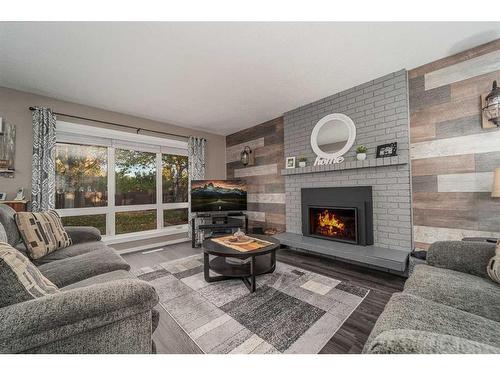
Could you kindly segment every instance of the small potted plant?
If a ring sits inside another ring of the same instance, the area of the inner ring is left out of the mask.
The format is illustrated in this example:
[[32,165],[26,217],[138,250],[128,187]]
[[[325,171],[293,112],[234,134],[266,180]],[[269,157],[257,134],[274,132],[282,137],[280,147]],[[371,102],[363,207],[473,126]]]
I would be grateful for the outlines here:
[[300,156],[298,160],[299,162],[299,167],[306,167],[307,159],[305,156],[301,156],[301,158]]
[[366,147],[363,145],[358,145],[356,149],[357,159],[361,161],[366,159],[366,157],[367,147]]

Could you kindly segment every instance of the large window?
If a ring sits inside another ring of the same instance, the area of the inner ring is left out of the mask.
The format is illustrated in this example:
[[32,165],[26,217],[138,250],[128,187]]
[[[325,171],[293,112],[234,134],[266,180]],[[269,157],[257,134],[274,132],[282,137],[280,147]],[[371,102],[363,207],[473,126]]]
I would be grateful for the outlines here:
[[139,135],[134,138],[135,134],[112,131],[100,132],[85,126],[58,122],[58,128],[56,154],[56,208],[62,218],[64,225],[79,226],[93,226],[99,229],[103,235],[111,236],[154,231],[169,233],[187,230],[188,214],[188,169],[187,146],[185,142],[167,140]]

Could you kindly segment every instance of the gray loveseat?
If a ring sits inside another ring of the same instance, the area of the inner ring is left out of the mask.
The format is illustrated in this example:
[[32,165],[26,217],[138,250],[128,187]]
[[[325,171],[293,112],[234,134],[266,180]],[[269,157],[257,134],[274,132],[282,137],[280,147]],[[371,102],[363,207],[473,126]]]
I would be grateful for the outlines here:
[[[150,353],[155,350],[151,335],[158,323],[158,314],[153,308],[158,302],[158,296],[151,284],[138,279],[129,272],[130,266],[113,250],[100,241],[100,234],[94,227],[67,227],[66,230],[72,239],[73,245],[53,252],[34,262],[43,275],[59,287],[62,292],[0,308],[0,353]],[[10,207],[0,204],[0,220],[6,231],[9,244],[22,252],[26,252],[13,217],[15,213]]]
[[393,295],[375,325],[364,347],[364,353],[500,353],[500,285],[489,279],[486,269],[489,259],[495,254],[495,244],[476,242],[447,241],[434,243],[428,251],[426,264],[417,265],[406,282],[403,292]]

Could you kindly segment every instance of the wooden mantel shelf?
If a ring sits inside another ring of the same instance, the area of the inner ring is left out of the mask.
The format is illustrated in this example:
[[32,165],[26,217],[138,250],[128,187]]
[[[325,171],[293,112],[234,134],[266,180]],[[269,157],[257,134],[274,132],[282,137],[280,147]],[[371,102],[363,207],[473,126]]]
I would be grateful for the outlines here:
[[326,172],[344,170],[367,168],[401,165],[408,164],[409,161],[408,156],[395,156],[393,157],[367,159],[363,161],[349,161],[338,164],[334,164],[317,166],[309,166],[300,168],[284,169],[281,170],[281,175],[285,176],[289,175],[306,174],[311,173]]

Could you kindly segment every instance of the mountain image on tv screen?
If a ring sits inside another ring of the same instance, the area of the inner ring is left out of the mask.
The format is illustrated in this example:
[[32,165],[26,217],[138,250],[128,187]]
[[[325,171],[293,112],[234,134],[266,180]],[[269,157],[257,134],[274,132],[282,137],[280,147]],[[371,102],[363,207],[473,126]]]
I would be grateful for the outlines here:
[[243,211],[247,209],[247,194],[245,182],[240,180],[193,180],[191,183],[191,212],[197,212],[220,211]]

